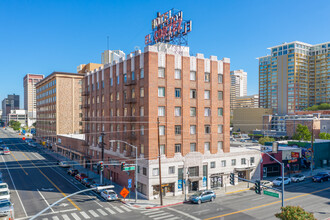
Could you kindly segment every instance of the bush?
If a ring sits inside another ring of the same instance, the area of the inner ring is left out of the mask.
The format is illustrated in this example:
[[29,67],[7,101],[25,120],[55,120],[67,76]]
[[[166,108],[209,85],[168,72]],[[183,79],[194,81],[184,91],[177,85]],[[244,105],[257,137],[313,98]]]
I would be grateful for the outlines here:
[[302,208],[298,206],[287,206],[281,208],[281,213],[279,213],[275,214],[275,218],[276,217],[283,220],[316,220],[316,219],[313,214],[306,211]]
[[268,137],[263,137],[259,139],[259,144],[264,145],[266,141],[267,142],[273,142],[276,140],[274,138]]
[[330,109],[330,104],[328,103],[323,103],[319,105],[313,105],[312,107],[308,107],[307,110],[310,111],[325,110],[326,110]]

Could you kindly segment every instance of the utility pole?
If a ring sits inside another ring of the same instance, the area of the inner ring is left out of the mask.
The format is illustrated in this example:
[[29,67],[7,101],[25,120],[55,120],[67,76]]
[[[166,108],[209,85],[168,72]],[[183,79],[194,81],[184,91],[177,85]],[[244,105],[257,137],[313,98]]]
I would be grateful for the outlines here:
[[159,116],[157,119],[157,123],[158,139],[158,144],[159,160],[159,184],[160,200],[160,205],[163,206],[163,202],[162,187],[161,171],[161,157],[160,142],[159,130],[159,126],[160,122],[159,121]]

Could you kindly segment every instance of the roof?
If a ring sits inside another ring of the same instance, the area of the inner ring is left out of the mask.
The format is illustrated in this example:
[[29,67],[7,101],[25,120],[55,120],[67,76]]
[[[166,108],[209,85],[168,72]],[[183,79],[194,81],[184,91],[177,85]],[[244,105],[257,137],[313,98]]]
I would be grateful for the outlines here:
[[58,136],[66,137],[80,140],[85,140],[85,134],[58,134]]
[[40,81],[37,84],[36,82],[36,87],[48,80],[54,76],[59,74],[62,75],[75,76],[79,76],[83,77],[85,75],[83,74],[77,73],[61,72],[52,72],[51,74],[44,78]]

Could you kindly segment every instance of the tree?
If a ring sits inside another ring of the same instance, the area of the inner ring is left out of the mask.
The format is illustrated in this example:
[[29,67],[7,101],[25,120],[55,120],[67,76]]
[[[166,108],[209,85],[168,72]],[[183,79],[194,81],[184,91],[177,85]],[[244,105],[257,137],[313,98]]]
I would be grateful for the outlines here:
[[34,127],[36,127],[36,122],[35,122],[31,125]]
[[259,139],[259,144],[264,145],[266,141],[267,142],[273,142],[276,140],[273,138],[269,137],[265,136],[267,137],[263,137]]
[[316,220],[316,219],[313,214],[306,211],[302,208],[298,206],[287,206],[281,208],[281,213],[274,214],[276,215],[274,216],[282,220]]
[[319,134],[319,138],[321,139],[330,140],[330,134],[325,132],[323,132]]
[[330,109],[330,104],[328,103],[323,103],[319,105],[313,105],[312,107],[308,107],[307,110],[310,111],[325,110],[326,110]]
[[11,127],[15,130],[20,130],[21,126],[21,123],[17,121],[12,120],[10,121],[9,122],[10,127]]
[[311,133],[306,125],[304,125],[298,124],[296,130],[295,134],[292,137],[292,139],[296,140],[300,140],[309,141],[311,140]]

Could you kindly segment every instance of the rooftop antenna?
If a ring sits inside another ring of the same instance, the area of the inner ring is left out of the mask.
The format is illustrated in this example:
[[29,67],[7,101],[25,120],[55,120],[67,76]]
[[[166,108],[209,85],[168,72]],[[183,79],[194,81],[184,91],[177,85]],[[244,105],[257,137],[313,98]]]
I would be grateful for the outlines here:
[[107,50],[109,50],[109,36],[107,36]]

